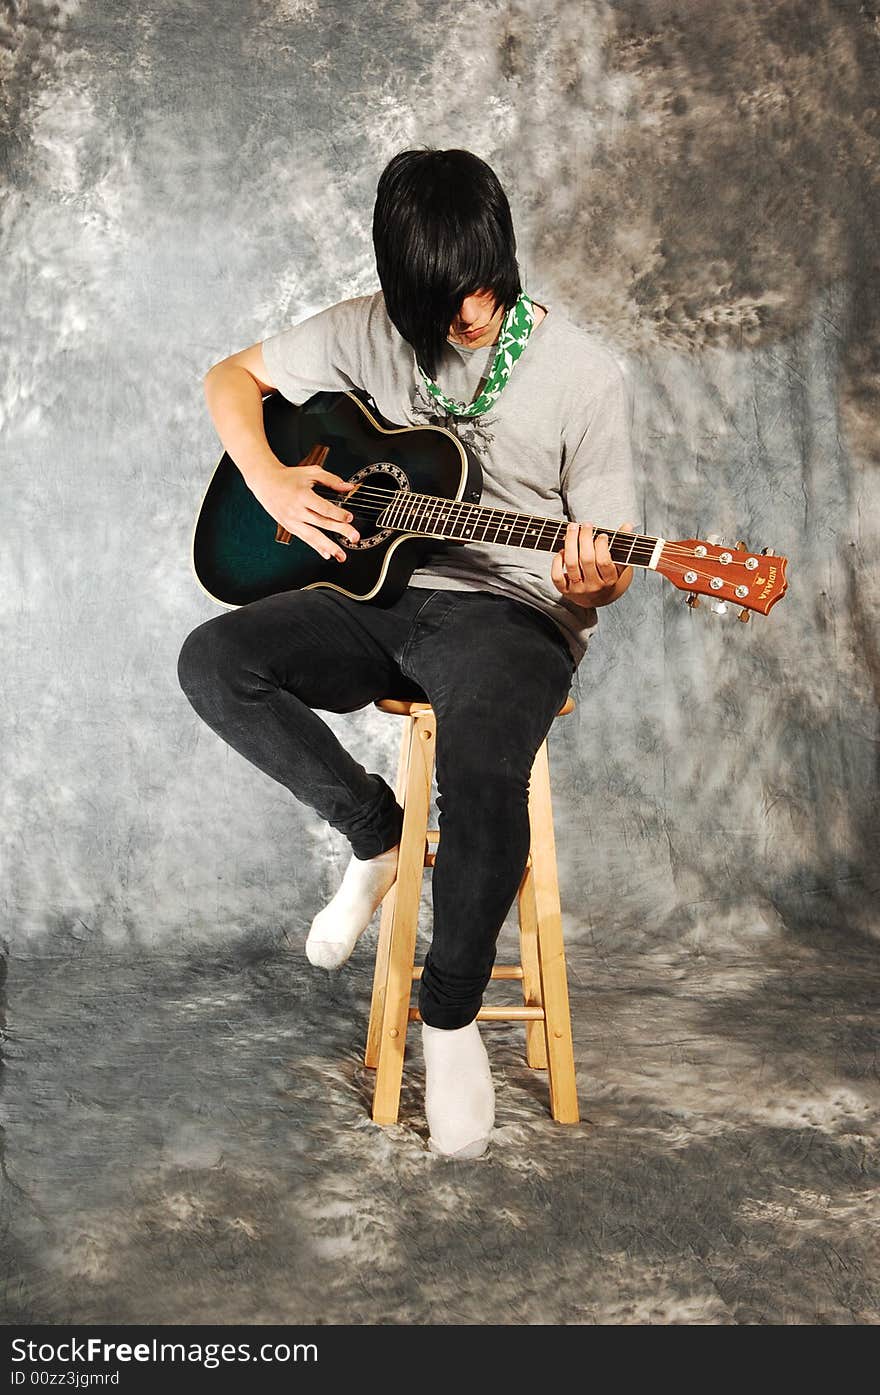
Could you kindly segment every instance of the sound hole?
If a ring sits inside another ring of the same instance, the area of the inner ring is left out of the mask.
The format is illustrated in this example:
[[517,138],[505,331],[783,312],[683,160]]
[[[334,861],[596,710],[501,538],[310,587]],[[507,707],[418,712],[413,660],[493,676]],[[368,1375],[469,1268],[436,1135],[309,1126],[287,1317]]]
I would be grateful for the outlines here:
[[388,462],[378,462],[363,467],[349,478],[360,483],[360,488],[345,496],[347,506],[354,516],[353,523],[360,535],[357,543],[342,537],[341,544],[347,551],[363,550],[374,547],[395,535],[398,530],[394,528],[379,528],[377,521],[383,511],[392,501],[395,494],[410,487],[405,471],[400,467]]

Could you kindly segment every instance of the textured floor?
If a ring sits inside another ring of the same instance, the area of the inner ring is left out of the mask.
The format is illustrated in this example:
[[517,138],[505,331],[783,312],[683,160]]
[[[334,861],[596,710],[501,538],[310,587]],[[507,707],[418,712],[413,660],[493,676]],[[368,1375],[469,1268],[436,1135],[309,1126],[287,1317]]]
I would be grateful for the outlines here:
[[[873,1324],[880,1321],[877,1041],[878,946],[829,936],[723,959],[716,954],[605,955],[578,944],[568,950],[583,1123],[555,1126],[547,1112],[545,1078],[524,1066],[522,1028],[494,1023],[484,1027],[498,1091],[497,1127],[490,1153],[474,1163],[449,1163],[426,1152],[419,1034],[412,1032],[399,1125],[379,1129],[368,1118],[372,1074],[361,1065],[375,929],[343,972],[310,971],[301,950],[267,939],[210,951],[108,950],[84,942],[73,957],[16,956],[9,966],[5,1092],[3,1320],[56,1323],[504,1323]],[[509,926],[498,959],[513,957]]]

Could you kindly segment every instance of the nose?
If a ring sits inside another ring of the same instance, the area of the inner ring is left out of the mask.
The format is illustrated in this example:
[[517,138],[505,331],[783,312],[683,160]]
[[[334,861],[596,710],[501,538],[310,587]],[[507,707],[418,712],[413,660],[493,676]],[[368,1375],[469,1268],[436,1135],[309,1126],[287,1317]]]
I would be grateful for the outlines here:
[[480,301],[478,301],[476,296],[466,296],[462,302],[462,307],[459,311],[459,318],[463,325],[477,325],[477,315],[480,314]]
[[460,307],[458,318],[461,324],[466,327],[474,326],[480,323],[480,316],[485,312],[485,294],[481,295],[472,295],[465,298]]

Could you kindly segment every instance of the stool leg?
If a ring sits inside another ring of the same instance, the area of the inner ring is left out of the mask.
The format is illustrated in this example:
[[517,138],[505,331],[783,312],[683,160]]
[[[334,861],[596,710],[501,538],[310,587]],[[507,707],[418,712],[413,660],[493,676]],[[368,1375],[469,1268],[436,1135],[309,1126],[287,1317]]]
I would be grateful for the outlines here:
[[[371,1007],[365,1053],[365,1066],[374,1069],[378,1065],[391,939],[391,928],[397,885],[396,880],[383,899],[374,973]],[[398,802],[404,806],[414,722],[411,716],[403,722],[400,745],[395,791]]]
[[393,1124],[397,1119],[411,997],[419,910],[424,872],[436,732],[436,715],[431,711],[413,718],[413,735],[410,749],[398,872],[391,922],[387,980],[372,1115],[374,1123]]
[[[518,892],[518,910],[520,933],[520,958],[523,971],[522,987],[524,1006],[543,1006],[540,967],[538,949],[538,927],[536,913],[533,870],[530,861],[526,867]],[[534,1069],[547,1069],[545,1023],[540,1021],[527,1021],[525,1025],[527,1065]]]
[[552,1116],[559,1123],[575,1123],[579,1120],[567,979],[564,951],[553,823],[547,743],[545,739],[535,758],[530,784],[529,805],[531,828],[532,877],[526,886],[526,904],[533,900],[533,912],[537,925],[538,954],[541,973]]

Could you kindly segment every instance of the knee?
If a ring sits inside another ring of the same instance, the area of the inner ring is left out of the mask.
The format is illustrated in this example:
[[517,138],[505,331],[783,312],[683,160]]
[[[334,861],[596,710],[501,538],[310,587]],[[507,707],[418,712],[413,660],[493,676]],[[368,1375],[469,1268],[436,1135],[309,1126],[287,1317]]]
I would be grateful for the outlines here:
[[436,769],[438,788],[466,792],[470,797],[490,803],[504,803],[527,798],[531,771],[534,758],[533,739],[530,733],[504,729],[501,724],[478,721],[471,719],[465,724],[447,724],[445,728],[437,722]]
[[527,810],[531,767],[523,760],[484,750],[458,753],[450,760],[441,761],[438,752],[437,771],[438,800],[447,806],[462,801],[475,815],[479,810],[485,818]]
[[197,626],[185,639],[178,655],[177,672],[180,687],[193,705],[198,705],[199,695],[213,688],[231,672],[236,663],[235,649],[223,624],[225,616],[216,616]]

